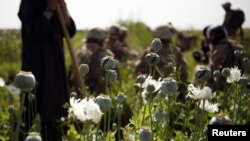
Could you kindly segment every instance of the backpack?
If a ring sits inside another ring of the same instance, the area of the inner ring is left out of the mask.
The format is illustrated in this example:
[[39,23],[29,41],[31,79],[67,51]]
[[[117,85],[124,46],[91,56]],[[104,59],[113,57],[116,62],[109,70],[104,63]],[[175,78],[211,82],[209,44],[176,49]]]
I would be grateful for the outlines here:
[[244,12],[240,9],[235,9],[237,10],[234,10],[231,21],[233,27],[240,28],[244,22],[245,20],[245,16]]
[[245,72],[250,73],[250,62],[247,57],[245,51],[244,47],[240,44],[233,40],[230,40],[224,44],[227,44],[230,50],[230,55],[229,53],[228,58],[224,65],[224,66],[228,67],[232,67],[236,66],[241,70],[243,71],[241,72]]

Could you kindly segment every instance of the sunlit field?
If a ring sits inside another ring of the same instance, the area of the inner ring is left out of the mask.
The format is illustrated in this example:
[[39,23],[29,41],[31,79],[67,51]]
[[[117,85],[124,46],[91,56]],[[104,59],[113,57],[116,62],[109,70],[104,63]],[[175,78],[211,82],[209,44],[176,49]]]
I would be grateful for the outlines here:
[[[85,120],[74,111],[74,106],[77,102],[72,99],[65,107],[70,109],[69,118],[61,120],[69,127],[68,133],[61,137],[66,141],[91,141],[98,140],[111,141],[115,140],[136,141],[151,141],[152,139],[156,141],[167,141],[172,139],[176,141],[190,141],[207,140],[206,131],[207,125],[216,123],[223,124],[250,124],[250,100],[247,74],[239,80],[235,80],[228,82],[224,91],[214,91],[209,88],[204,86],[202,82],[204,80],[197,81],[195,77],[197,64],[192,56],[192,51],[200,49],[202,36],[200,31],[192,29],[186,29],[183,34],[190,35],[198,35],[197,41],[193,44],[192,48],[184,53],[184,57],[187,62],[189,75],[186,93],[181,100],[178,97],[180,93],[180,83],[178,80],[178,76],[174,75],[168,78],[163,78],[160,80],[155,80],[148,76],[137,76],[134,72],[135,64],[138,58],[130,58],[129,62],[117,64],[120,70],[118,80],[105,79],[110,85],[106,86],[106,97],[99,97],[100,101],[104,100],[111,101],[111,105],[103,105],[103,102],[98,102],[98,98],[88,99],[85,102],[93,106],[99,105],[101,111],[96,112],[95,115],[104,118],[103,122],[90,116],[90,118]],[[0,140],[9,140],[15,136],[16,127],[20,111],[20,96],[21,90],[15,88],[13,82],[15,77],[21,70],[21,36],[19,30],[0,30],[0,129]],[[143,23],[138,22],[121,21],[120,24],[128,28],[128,34],[127,41],[130,47],[135,50],[141,55],[151,43],[153,39],[152,30]],[[85,39],[86,31],[78,31],[76,35],[72,38],[74,49],[77,50]],[[250,29],[244,29],[245,38],[243,44],[246,50],[248,58],[250,55]],[[124,112],[130,108],[133,116],[129,119],[130,122],[125,127],[121,127],[121,119]],[[65,44],[65,62],[68,72],[71,66],[71,59],[67,48]],[[36,125],[39,125],[39,118],[30,132],[40,132]],[[179,42],[175,34],[173,41],[173,46]],[[105,125],[104,130],[100,130],[100,123]],[[224,75],[221,71],[218,75]],[[212,73],[209,77],[215,77]],[[233,71],[230,67],[228,71]]]

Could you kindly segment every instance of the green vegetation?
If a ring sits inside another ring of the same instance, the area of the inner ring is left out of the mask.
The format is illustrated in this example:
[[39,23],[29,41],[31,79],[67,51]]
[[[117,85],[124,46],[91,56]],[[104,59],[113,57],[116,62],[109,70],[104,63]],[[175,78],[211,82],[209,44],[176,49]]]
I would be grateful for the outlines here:
[[[0,76],[11,83],[15,75],[20,71],[21,65],[21,42],[20,33],[17,31],[0,31]],[[183,130],[196,131],[196,118],[198,118],[200,124],[209,122],[196,115],[205,116],[204,111],[194,109],[190,110],[185,104],[189,104],[195,106],[196,102],[192,101],[193,102],[177,103],[168,103],[176,107],[171,111],[175,119],[174,121],[174,125],[170,125],[175,127],[184,126]],[[143,23],[139,22],[121,21],[119,24],[127,27],[129,34],[127,40],[130,47],[142,54],[148,45],[149,46],[153,38],[152,35],[152,29]],[[133,67],[127,66],[127,64],[120,64],[120,80],[112,85],[112,94],[115,95],[120,92],[124,92],[127,96],[127,101],[131,107],[135,107],[139,105],[133,101],[138,98],[138,92],[134,90],[136,78]],[[136,130],[140,128],[140,124],[144,117],[141,113],[140,113],[144,107],[146,110],[145,115],[145,122],[149,127],[150,123],[154,128],[160,128],[159,124],[151,124],[150,118],[150,114],[153,110],[148,110],[159,108],[163,101],[159,100],[151,101],[153,103],[134,110],[139,113],[134,114],[131,120],[131,127],[127,127],[124,129],[125,137],[129,138],[129,135],[137,132]],[[8,124],[10,117],[8,110],[8,104],[9,92],[4,88],[0,88],[0,136],[0,140],[7,140],[10,128]],[[190,83],[194,77],[194,67],[197,65],[192,56],[192,50],[184,52],[184,56],[187,61],[190,76],[189,77]],[[86,35],[86,31],[78,31],[72,40],[75,51],[79,48],[83,42]],[[245,123],[249,122],[250,116],[250,109],[245,106],[239,111],[238,119],[242,119],[238,123]],[[250,29],[244,29],[245,37],[244,45],[248,55],[250,58]],[[80,135],[71,124],[69,135],[72,140],[79,140]],[[187,140],[187,136],[182,131],[176,130],[170,134],[176,135],[176,140]],[[69,70],[71,59],[66,46],[65,47],[66,68]],[[185,30],[183,33],[197,35],[201,40],[201,32],[196,30],[190,29],[192,30]],[[239,88],[239,85],[235,85],[228,90],[228,92],[232,89],[232,93],[238,94],[236,89]],[[249,98],[244,94],[242,103],[249,105]],[[228,98],[230,103],[236,104],[234,95],[230,95]],[[219,95],[218,102],[223,102],[223,98],[227,94],[226,92]],[[19,104],[19,95],[15,95],[14,99],[16,108]],[[158,131],[154,136],[157,137],[161,134],[165,137],[163,129]],[[198,40],[192,49],[200,49],[200,43]],[[234,116],[235,112],[230,112],[228,107],[223,113],[232,115]],[[161,108],[165,110],[169,109],[169,105],[164,104]],[[173,45],[178,42],[175,36],[173,40]],[[208,114],[209,119],[215,114]],[[185,117],[185,114],[189,115],[191,117]],[[173,97],[173,102],[177,97]],[[191,113],[186,113],[188,109]],[[197,134],[201,135],[201,131]],[[183,121],[187,119],[189,121]]]

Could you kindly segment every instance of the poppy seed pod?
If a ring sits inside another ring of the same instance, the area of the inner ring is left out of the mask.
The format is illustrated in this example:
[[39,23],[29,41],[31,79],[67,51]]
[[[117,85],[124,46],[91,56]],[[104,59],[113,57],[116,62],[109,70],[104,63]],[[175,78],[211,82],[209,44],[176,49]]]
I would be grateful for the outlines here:
[[118,79],[118,75],[115,70],[107,70],[106,73],[106,78],[108,82],[112,82]]
[[219,78],[221,75],[219,70],[215,70],[213,73],[213,78]]
[[8,107],[8,111],[10,114],[14,114],[15,108],[14,110],[14,105],[9,105]]
[[156,121],[158,121],[162,120],[165,116],[165,112],[162,111],[164,110],[159,109],[161,110],[159,110],[154,113],[154,117]]
[[140,129],[139,132],[139,141],[152,141],[152,134],[150,130],[148,129],[142,128],[144,129]]
[[155,53],[148,53],[145,57],[145,59],[147,63],[147,64],[152,65],[157,65],[155,64],[159,63],[160,59],[159,55]]
[[30,72],[20,71],[22,72],[19,72],[15,77],[15,81],[14,79],[15,86],[21,89],[25,90],[29,90],[34,88],[35,86],[35,76]]
[[145,82],[146,78],[146,76],[144,75],[139,75],[137,78],[137,83],[140,83],[141,84]]
[[42,141],[42,139],[40,135],[38,134],[40,133],[31,132],[33,133],[28,133],[30,134],[26,137],[25,141]]
[[101,95],[99,96],[97,96],[95,100],[95,101],[99,106],[101,111],[104,112],[108,111],[112,106],[112,101],[110,97],[109,96]]
[[212,75],[210,70],[206,68],[201,68],[197,69],[195,76],[197,80],[204,81],[205,81],[211,78]]
[[152,48],[154,52],[158,52],[162,47],[162,44],[160,39],[158,38],[157,38],[153,39],[153,41],[151,43],[151,48]]
[[127,97],[123,94],[125,93],[119,93],[116,98],[117,102],[120,104],[124,102],[126,98]]
[[88,64],[81,64],[79,67],[80,74],[83,76],[87,74],[89,72],[89,68]]
[[243,87],[246,87],[248,84],[248,79],[246,78],[242,78],[239,80],[239,84]]
[[227,116],[221,115],[223,114],[219,114],[215,117],[214,117],[210,120],[210,124],[213,125],[232,125],[233,124],[231,119]]
[[230,76],[230,69],[228,68],[223,68],[223,70],[222,70],[221,74],[224,78],[228,78],[226,77]]
[[33,93],[29,93],[28,95],[28,99],[29,101],[33,101],[35,99],[35,95]]
[[159,91],[157,95],[158,97],[162,99],[166,98],[167,94],[168,93],[164,93],[161,91]]
[[149,93],[153,93],[155,90],[155,85],[153,84],[148,84],[146,87],[147,92]]
[[176,80],[172,79],[171,80],[167,80],[163,82],[162,83],[160,89],[162,93],[167,93],[165,94],[169,93],[173,93],[177,91],[178,90],[178,86]]
[[116,60],[111,56],[106,56],[102,58],[101,63],[101,67],[103,67],[105,69],[115,69],[116,65]]

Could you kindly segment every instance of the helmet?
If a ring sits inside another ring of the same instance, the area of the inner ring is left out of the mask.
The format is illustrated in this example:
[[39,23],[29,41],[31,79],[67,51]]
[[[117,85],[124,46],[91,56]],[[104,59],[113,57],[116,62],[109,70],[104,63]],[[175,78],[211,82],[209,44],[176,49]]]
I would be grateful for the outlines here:
[[122,35],[126,35],[128,31],[128,29],[126,27],[122,26],[120,28],[120,32],[118,32]]
[[109,32],[111,34],[117,34],[118,35],[120,31],[120,28],[118,26],[114,25],[110,27]]
[[106,37],[106,32],[102,29],[98,28],[94,28],[90,30],[89,31],[87,34],[87,39],[91,39],[104,40]]
[[157,38],[168,40],[170,40],[172,38],[173,34],[171,31],[171,28],[168,26],[160,26],[156,28],[153,34],[154,34],[154,37]]
[[229,2],[227,2],[223,4],[222,3],[222,7],[226,9],[232,8],[231,7],[231,3]]

